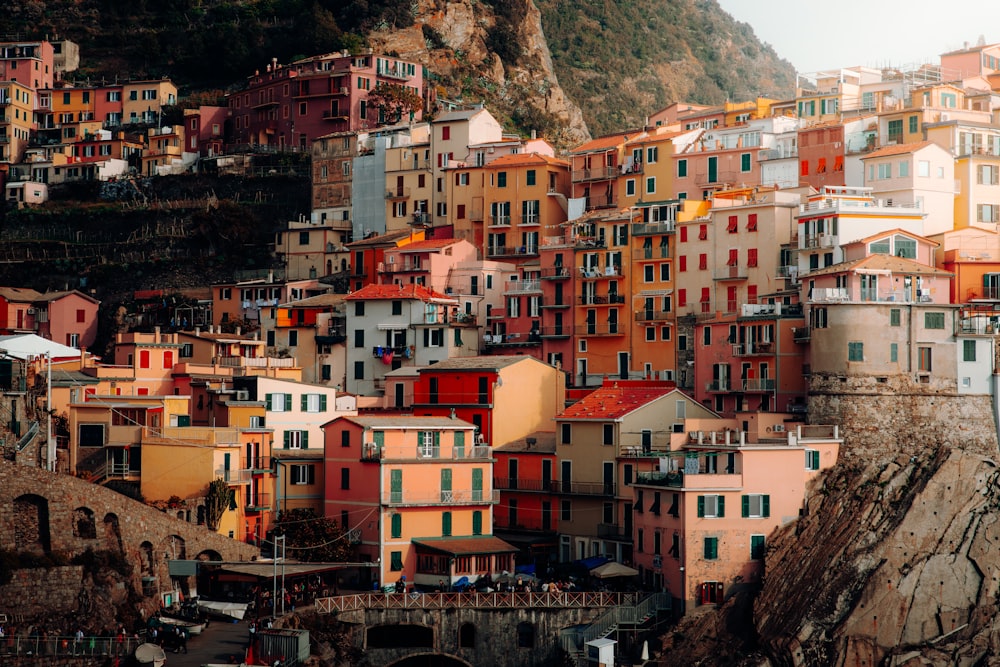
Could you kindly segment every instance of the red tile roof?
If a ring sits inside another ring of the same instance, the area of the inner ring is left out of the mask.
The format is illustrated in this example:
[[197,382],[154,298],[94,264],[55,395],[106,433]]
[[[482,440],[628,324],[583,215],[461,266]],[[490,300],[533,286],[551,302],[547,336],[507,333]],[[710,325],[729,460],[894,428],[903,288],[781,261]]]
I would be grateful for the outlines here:
[[529,165],[533,164],[540,165],[569,166],[568,162],[557,158],[541,155],[537,153],[517,153],[515,154],[508,154],[497,158],[486,165],[487,168],[507,166],[524,165]]
[[613,148],[630,140],[631,136],[627,134],[614,134],[592,140],[577,147],[571,150],[570,153],[574,154]]
[[433,250],[438,250],[458,243],[461,239],[451,238],[436,238],[419,241],[414,241],[398,248],[402,252],[409,252]]
[[346,301],[368,300],[413,299],[429,302],[433,300],[440,300],[448,302],[454,302],[453,298],[416,284],[370,284],[346,296]]
[[482,536],[480,537],[450,538],[428,538],[412,539],[413,543],[419,547],[453,555],[469,555],[516,552],[518,548],[494,536]]
[[618,419],[651,402],[677,390],[675,387],[656,386],[640,386],[630,383],[628,384],[607,386],[599,388],[588,394],[555,418],[559,420],[611,420]]
[[928,141],[911,143],[889,146],[876,150],[866,155],[862,156],[862,160],[874,158],[879,158],[913,153],[926,147],[934,144],[934,142]]

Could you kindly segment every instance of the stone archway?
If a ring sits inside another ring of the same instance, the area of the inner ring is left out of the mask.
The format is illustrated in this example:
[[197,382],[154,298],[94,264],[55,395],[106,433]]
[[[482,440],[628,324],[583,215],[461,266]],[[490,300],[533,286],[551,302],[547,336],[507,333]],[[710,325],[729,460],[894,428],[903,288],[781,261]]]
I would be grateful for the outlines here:
[[76,508],[73,512],[72,526],[74,536],[83,539],[97,539],[97,533],[95,515],[93,511],[86,507],[80,507]]
[[51,536],[49,518],[49,507],[47,499],[35,494],[26,494],[13,499],[13,515],[15,519],[15,536],[14,545],[16,550],[49,553],[51,549]]
[[154,576],[155,572],[154,566],[155,560],[152,542],[144,541],[140,545],[139,549],[140,557],[140,572],[141,576]]
[[104,536],[105,548],[111,551],[123,552],[124,550],[119,521],[118,516],[113,513],[107,513],[103,519],[104,527]]

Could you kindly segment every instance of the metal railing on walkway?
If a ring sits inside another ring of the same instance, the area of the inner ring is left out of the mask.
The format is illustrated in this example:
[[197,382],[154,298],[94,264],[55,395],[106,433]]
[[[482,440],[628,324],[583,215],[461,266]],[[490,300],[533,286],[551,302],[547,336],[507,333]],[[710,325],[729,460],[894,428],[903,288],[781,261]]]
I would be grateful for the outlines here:
[[79,640],[75,637],[55,636],[8,636],[0,638],[0,656],[97,657],[109,656],[115,657],[132,655],[139,644],[144,643],[145,639],[141,637],[108,637],[86,636]]
[[315,599],[316,613],[328,613],[372,609],[438,609],[461,608],[490,609],[519,608],[548,608],[553,609],[576,608],[598,608],[624,606],[631,608],[639,602],[643,594],[612,592],[508,593],[422,593],[418,592],[403,594],[374,592],[361,594]]

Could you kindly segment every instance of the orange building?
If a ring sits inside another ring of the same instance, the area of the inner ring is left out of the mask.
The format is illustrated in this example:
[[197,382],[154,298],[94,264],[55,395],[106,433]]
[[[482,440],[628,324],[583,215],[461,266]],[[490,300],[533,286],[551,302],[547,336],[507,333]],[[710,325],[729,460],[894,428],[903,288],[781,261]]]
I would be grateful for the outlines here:
[[356,530],[359,560],[379,563],[374,572],[378,585],[402,584],[435,587],[443,580],[448,586],[465,576],[473,583],[479,578],[513,570],[515,547],[491,535],[493,507],[499,499],[493,488],[493,458],[489,447],[475,444],[473,424],[447,417],[385,416],[341,417],[325,424],[325,515],[349,529]]

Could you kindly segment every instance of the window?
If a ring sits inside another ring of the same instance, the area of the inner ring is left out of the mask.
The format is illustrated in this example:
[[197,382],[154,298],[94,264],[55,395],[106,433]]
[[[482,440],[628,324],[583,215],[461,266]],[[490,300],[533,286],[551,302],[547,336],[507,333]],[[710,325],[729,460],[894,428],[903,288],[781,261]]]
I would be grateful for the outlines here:
[[712,342],[711,327],[705,326],[703,330],[703,346],[710,346]]
[[682,178],[687,177],[688,171],[688,161],[685,159],[681,159],[677,161],[677,174],[678,178]]
[[626,179],[626,196],[634,196],[636,193],[636,183],[635,179]]
[[732,233],[738,233],[738,218],[735,214],[728,217],[727,232]]
[[603,445],[614,445],[614,424],[603,424]]
[[890,326],[896,327],[900,327],[900,309],[894,308],[890,310]]
[[364,380],[364,361],[354,361],[354,380]]
[[561,444],[571,444],[571,424],[567,423],[560,424],[561,436],[560,440]]
[[645,327],[645,339],[648,343],[656,340],[656,327]]
[[931,373],[932,369],[932,351],[930,347],[918,347],[918,371]]
[[756,267],[758,263],[758,252],[756,248],[751,248],[746,252],[748,252],[747,265],[749,267]]
[[647,163],[652,164],[657,162],[658,154],[658,146],[653,146],[651,147],[647,147],[646,151],[647,159]]
[[288,343],[289,347],[296,347],[297,345],[298,331],[290,330],[288,336]]
[[527,170],[526,175],[526,185],[532,186],[536,185],[536,170]]
[[442,140],[446,141],[450,140],[450,126],[443,126],[442,129]]
[[742,518],[765,518],[770,516],[770,499],[768,494],[748,494],[741,497],[742,513]]
[[643,267],[644,278],[644,282],[649,283],[655,282],[655,268],[653,265],[649,264]]
[[403,567],[402,555],[402,551],[392,551],[390,555],[391,566],[390,567],[391,571],[402,571]]
[[391,538],[401,538],[402,534],[402,515],[399,513],[394,513],[391,517]]
[[706,253],[700,253],[699,256],[699,270],[707,270],[707,266],[708,262]]
[[687,305],[686,296],[686,288],[679,288],[677,293],[678,295],[678,307],[684,307]]
[[646,188],[645,190],[646,194],[655,194],[656,190],[656,177],[647,177],[646,180]]
[[357,348],[362,348],[365,346],[364,337],[365,331],[361,329],[357,329],[354,333],[354,346]]
[[917,175],[921,177],[930,177],[930,165],[929,161],[922,160],[917,163],[918,166]]
[[750,556],[752,560],[761,560],[764,558],[766,551],[766,540],[765,535],[756,534],[749,536],[751,537],[750,546]]
[[912,115],[908,117],[908,131],[912,134],[918,132],[919,118],[917,115]]
[[276,393],[271,393],[265,395],[266,410],[274,412],[280,412],[291,411],[292,407],[292,394]]
[[343,490],[350,490],[350,468],[342,467],[341,470],[341,484],[340,488]]
[[668,326],[662,326],[660,334],[662,341],[671,341],[671,328]]
[[976,362],[976,340],[963,340],[963,361],[968,362]]
[[452,532],[452,512],[446,511],[442,513],[442,536],[447,537],[451,536]]
[[501,188],[505,188],[507,184],[507,173],[503,171],[497,172],[497,187]]
[[323,394],[303,394],[301,398],[301,410],[304,412],[316,413],[317,412],[325,412],[327,408],[327,396]]
[[904,160],[898,163],[898,173],[899,177],[904,178],[909,176],[909,162]]
[[898,363],[898,343],[892,342],[894,343],[890,343],[890,363]]
[[863,348],[863,342],[854,341],[848,343],[848,361],[859,362],[864,361]]
[[562,500],[560,503],[560,520],[565,521],[572,521],[572,502],[569,500]]
[[315,484],[315,465],[311,464],[294,464],[290,466],[291,485],[310,485]]
[[758,221],[758,217],[756,213],[748,214],[747,231],[757,231]]
[[[364,316],[365,312],[365,303],[361,301],[355,303],[354,314],[356,316]],[[356,266],[360,273],[361,268]]]
[[750,172],[752,167],[751,157],[752,157],[750,153],[742,153],[741,156],[741,172]]
[[819,450],[805,449],[805,470],[819,470],[820,462],[820,454]]
[[686,255],[682,255],[678,257],[679,269],[680,272],[685,272],[687,269]]
[[713,560],[718,559],[718,537],[706,537],[704,540],[704,558],[707,560]]
[[722,518],[725,514],[725,497],[717,494],[711,495],[699,495],[697,498],[697,516],[701,518]]
[[891,168],[891,163],[881,163],[877,165],[878,175],[878,179],[889,179],[892,177]]
[[945,329],[945,314],[942,312],[927,312],[925,315],[924,329]]
[[1000,174],[1000,168],[996,165],[979,165],[977,168],[977,184],[998,185],[998,174]]
[[308,448],[308,431],[302,430],[286,430],[283,435],[283,444],[285,449],[297,449]]

